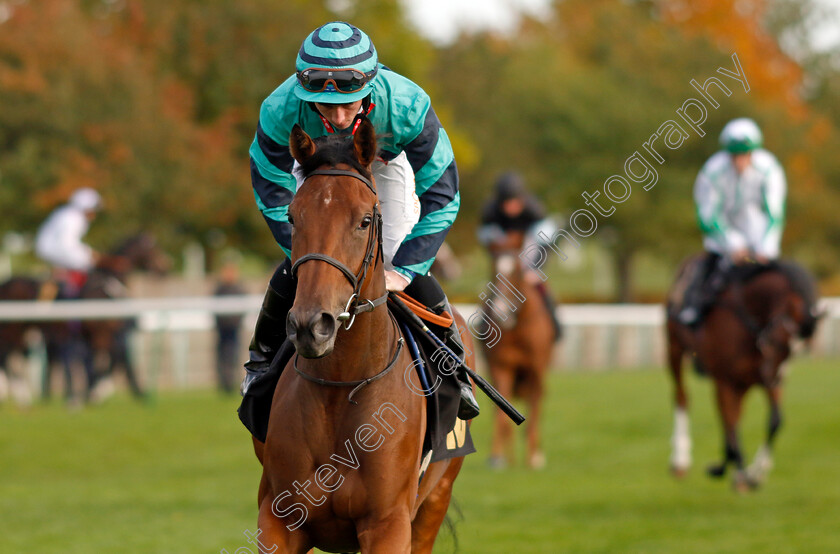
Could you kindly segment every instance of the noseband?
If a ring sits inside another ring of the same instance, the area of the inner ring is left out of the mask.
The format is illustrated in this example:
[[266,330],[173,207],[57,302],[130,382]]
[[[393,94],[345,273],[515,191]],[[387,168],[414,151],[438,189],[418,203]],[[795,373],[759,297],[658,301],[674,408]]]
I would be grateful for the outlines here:
[[340,270],[353,287],[353,292],[346,305],[345,310],[336,319],[347,322],[344,329],[350,329],[357,314],[372,311],[387,300],[387,293],[381,297],[373,300],[369,299],[360,299],[360,292],[366,278],[369,266],[376,258],[383,259],[382,244],[382,215],[379,208],[377,192],[370,180],[362,175],[354,171],[335,169],[314,170],[304,178],[304,182],[311,177],[316,175],[339,176],[351,177],[361,182],[377,197],[377,201],[373,209],[373,220],[364,257],[358,272],[354,273],[344,264],[335,258],[319,253],[308,253],[297,259],[292,266],[292,276],[296,279],[299,266],[308,261],[316,260],[327,263]]

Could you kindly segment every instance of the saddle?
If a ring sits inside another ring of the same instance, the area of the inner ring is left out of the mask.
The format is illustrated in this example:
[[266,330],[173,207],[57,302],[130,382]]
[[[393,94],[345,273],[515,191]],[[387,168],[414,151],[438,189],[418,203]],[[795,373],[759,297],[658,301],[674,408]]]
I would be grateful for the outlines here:
[[[413,358],[423,390],[412,390],[416,394],[425,396],[427,403],[427,423],[422,456],[424,468],[430,463],[473,453],[475,449],[469,429],[465,422],[457,418],[458,407],[460,402],[460,387],[454,372],[448,371],[447,358],[441,355],[436,344],[428,336],[415,334],[398,313],[391,310],[402,329]],[[238,410],[240,420],[256,439],[265,443],[272,400],[276,386],[284,369],[296,352],[292,342],[287,339],[279,349],[268,370],[250,384]],[[420,303],[404,296],[417,315],[428,321],[433,326],[448,327],[447,320],[451,323],[451,314],[436,315]],[[439,383],[438,387],[431,384]]]
[[[808,271],[794,261],[785,258],[764,263],[751,263],[733,266],[724,272],[718,288],[705,300],[708,305],[713,304],[714,298],[727,286],[734,283],[745,285],[759,276],[772,271],[781,272],[787,279],[795,293],[801,297],[806,305],[807,318],[800,326],[800,338],[809,338],[814,334],[819,315],[816,306],[818,298],[815,281]],[[707,274],[703,280],[700,273],[704,271],[709,254],[694,257],[685,264],[668,296],[668,317],[675,317],[686,304],[686,296],[692,293],[692,288],[707,285],[701,281],[709,280]]]

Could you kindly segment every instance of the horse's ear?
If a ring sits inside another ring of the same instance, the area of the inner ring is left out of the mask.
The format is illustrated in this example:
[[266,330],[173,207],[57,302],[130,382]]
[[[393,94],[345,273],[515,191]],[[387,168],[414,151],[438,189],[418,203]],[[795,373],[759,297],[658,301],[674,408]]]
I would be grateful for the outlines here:
[[363,118],[358,128],[354,134],[354,148],[356,156],[360,163],[365,167],[369,167],[375,159],[377,154],[377,146],[374,126],[367,118]]
[[307,133],[296,123],[291,131],[289,143],[291,153],[293,157],[298,163],[302,165],[304,161],[313,155],[316,150],[315,143]]

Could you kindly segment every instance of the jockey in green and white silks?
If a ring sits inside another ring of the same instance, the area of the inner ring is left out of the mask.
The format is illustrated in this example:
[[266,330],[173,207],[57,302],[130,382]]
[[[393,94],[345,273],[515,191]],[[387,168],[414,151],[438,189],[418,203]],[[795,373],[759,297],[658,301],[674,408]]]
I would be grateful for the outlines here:
[[[345,22],[330,22],[314,30],[303,42],[296,59],[295,72],[262,102],[256,135],[250,149],[251,177],[257,205],[286,257],[271,279],[252,341],[243,394],[254,377],[265,371],[285,336],[285,318],[293,302],[296,285],[290,271],[291,229],[286,213],[301,181],[287,142],[295,123],[314,139],[332,133],[351,136],[364,116],[368,118],[375,128],[381,156],[372,167],[383,218],[383,246],[386,286],[389,291],[403,290],[436,311],[444,310],[448,301],[436,280],[428,272],[458,212],[460,204],[457,169],[449,138],[432,108],[430,98],[418,85],[381,64],[372,41],[363,31]],[[466,379],[462,397],[478,411]],[[448,339],[460,341],[455,330]]]
[[752,119],[739,118],[728,122],[719,137],[722,150],[714,154],[704,165],[696,179],[694,191],[698,220],[705,250],[710,253],[695,285],[687,292],[684,309],[680,312],[680,320],[687,324],[697,323],[705,306],[718,291],[722,282],[722,274],[728,266],[749,261],[765,263],[779,258],[785,211],[786,181],[783,169],[774,155],[762,148],[763,138],[760,129]]
[[762,135],[757,125],[750,119],[742,118],[731,121],[723,130],[720,141],[724,149],[713,155],[702,168],[696,180],[694,194],[705,250],[730,258],[745,254],[760,260],[772,260],[779,256],[785,211],[786,183],[784,172],[775,156],[761,147]]

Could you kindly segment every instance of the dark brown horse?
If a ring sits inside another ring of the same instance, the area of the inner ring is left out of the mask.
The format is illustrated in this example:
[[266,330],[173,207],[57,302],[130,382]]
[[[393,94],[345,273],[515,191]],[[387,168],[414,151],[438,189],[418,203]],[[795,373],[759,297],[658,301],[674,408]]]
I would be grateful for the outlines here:
[[[546,461],[541,445],[540,429],[541,409],[545,388],[545,379],[551,360],[555,335],[552,318],[533,280],[527,278],[525,263],[520,257],[524,241],[524,232],[509,232],[501,239],[489,244],[493,276],[490,298],[482,305],[484,322],[494,321],[500,332],[482,343],[492,382],[502,396],[524,399],[528,404],[526,433],[527,445],[527,464],[532,468],[542,468]],[[501,411],[497,410],[492,441],[490,463],[492,467],[500,468],[513,461],[513,430],[511,422]]]
[[[90,393],[99,372],[108,374],[116,362],[125,367],[131,383],[137,383],[125,352],[125,335],[129,322],[125,320],[103,320],[80,323],[63,321],[47,322],[11,322],[0,324],[0,366],[8,371],[8,361],[13,353],[24,354],[27,348],[26,334],[33,329],[41,331],[47,356],[43,377],[43,397],[49,397],[52,373],[60,368],[64,371],[66,396],[72,399],[80,387],[74,386],[73,365],[80,354],[86,362],[87,382],[84,387],[86,394]],[[146,234],[139,234],[124,241],[110,253],[102,256],[90,274],[79,296],[86,299],[118,298],[124,295],[126,275],[135,270],[162,272],[168,270],[169,260],[156,246],[154,239]],[[51,301],[61,296],[57,283],[25,277],[15,277],[0,285],[0,300],[40,300]],[[92,361],[96,360],[109,362],[96,369]]]
[[[266,443],[254,439],[255,450],[264,468],[258,494],[260,539],[265,551],[303,553],[314,547],[333,552],[383,553],[430,552],[450,502],[453,483],[461,467],[463,457],[432,463],[420,479],[421,457],[426,421],[426,403],[403,381],[404,370],[412,363],[399,328],[383,302],[386,294],[381,244],[381,217],[369,167],[377,154],[373,125],[364,120],[351,141],[335,136],[313,142],[297,125],[290,137],[292,155],[302,166],[305,178],[288,210],[293,223],[292,258],[298,281],[295,303],[288,317],[288,334],[298,353],[283,371],[273,397]],[[353,321],[343,313],[360,311]]]
[[[88,392],[92,400],[98,400],[110,393],[112,377],[116,368],[122,368],[127,378],[131,392],[136,398],[142,398],[144,394],[128,352],[128,335],[134,325],[133,320],[125,319],[84,320],[80,328],[84,354],[83,359],[89,380]],[[125,240],[107,255],[101,258],[80,291],[80,299],[117,299],[127,297],[126,281],[129,274],[135,271],[145,271],[160,275],[166,274],[171,264],[169,259],[158,247],[154,238],[146,233],[140,233]]]
[[[683,263],[669,297],[667,326],[669,363],[674,383],[675,401],[674,429],[672,440],[671,469],[678,476],[684,475],[691,465],[688,407],[682,372],[682,362],[685,354],[693,354],[697,368],[713,380],[724,437],[723,461],[708,468],[709,476],[723,477],[729,464],[735,465],[734,486],[739,490],[757,487],[765,478],[772,465],[771,449],[781,422],[780,400],[782,381],[781,367],[791,354],[791,342],[795,337],[810,338],[814,333],[818,317],[815,312],[816,288],[810,275],[792,262],[776,262],[765,268],[751,264],[733,267],[726,285],[697,328],[691,329],[679,323],[676,317],[686,284],[700,265],[703,256],[696,256]],[[761,386],[767,394],[770,410],[766,441],[758,451],[752,464],[746,468],[738,434],[738,424],[745,393],[754,385]]]

